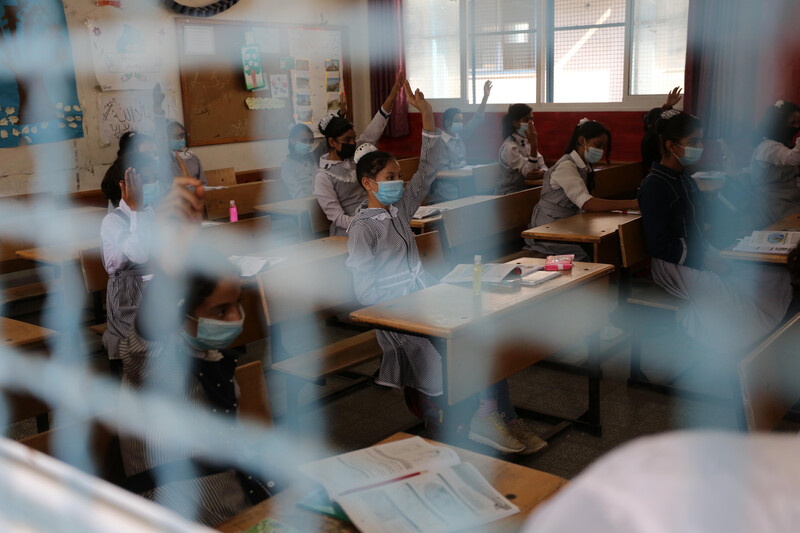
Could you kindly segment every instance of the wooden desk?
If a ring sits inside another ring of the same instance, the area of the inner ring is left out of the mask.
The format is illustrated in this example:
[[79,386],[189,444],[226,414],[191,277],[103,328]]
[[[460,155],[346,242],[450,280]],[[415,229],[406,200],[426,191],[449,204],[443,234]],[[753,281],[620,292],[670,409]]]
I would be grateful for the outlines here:
[[440,171],[437,175],[436,181],[449,181],[455,184],[458,189],[458,193],[459,199],[475,193],[475,185],[473,177],[473,168],[476,166],[465,166],[465,167]]
[[[787,264],[788,255],[734,251],[733,248],[737,245],[732,245],[720,252],[721,257],[733,260],[750,261],[777,264]],[[777,222],[765,228],[764,231],[800,231],[800,214],[790,214]]]
[[347,241],[347,237],[339,236],[333,236],[309,241],[273,249],[266,251],[261,251],[249,254],[250,256],[271,257],[285,257],[287,261],[284,261],[275,266],[274,269],[282,269],[289,267],[306,264],[342,255],[348,254]]
[[[457,452],[462,461],[472,464],[498,492],[507,497],[512,496],[511,501],[520,509],[520,513],[495,522],[478,527],[471,531],[515,532],[519,530],[526,519],[533,510],[567,484],[567,480],[553,475],[522,466],[496,459],[455,447],[450,447]],[[297,507],[295,503],[314,489],[310,482],[299,481],[297,484],[220,525],[217,529],[225,533],[236,533],[244,531],[268,517],[303,531],[344,532],[357,532],[353,526],[332,518]],[[398,433],[377,444],[397,441],[413,436],[405,433]],[[434,444],[440,444],[434,441],[428,441]]]
[[[599,331],[608,324],[608,276],[614,269],[609,265],[590,263],[576,263],[572,270],[563,272],[556,278],[534,287],[520,287],[514,290],[485,288],[481,295],[475,297],[470,286],[441,284],[351,313],[353,320],[378,328],[427,337],[433,342],[442,357],[444,399],[452,405],[582,339]],[[589,409],[582,420],[572,419],[567,420],[597,434],[601,431],[599,417],[599,364],[592,341],[587,373],[590,385]],[[513,263],[528,265],[544,265],[545,259],[523,258]]]
[[100,246],[100,238],[95,240],[72,243],[19,250],[16,252],[18,257],[53,267],[58,268],[69,262],[78,260],[78,251],[82,249],[96,248]]
[[22,347],[40,344],[48,338],[56,334],[56,332],[42,327],[4,317],[0,317],[0,344],[6,347]]
[[[430,205],[442,210],[449,210],[499,198],[494,195],[475,195],[444,202]],[[410,226],[418,233],[424,233],[435,230],[442,220],[442,213],[422,219],[411,219]]]
[[593,192],[594,196],[600,198],[634,198],[644,176],[641,162],[634,162],[632,163],[621,163],[594,165],[595,173],[595,188]]
[[315,198],[313,196],[297,198],[264,204],[256,205],[254,209],[257,213],[268,215],[273,218],[288,218],[293,219],[298,230],[298,237],[300,241],[308,240],[310,233],[308,214],[308,201]]
[[543,179],[525,179],[525,184],[531,187],[538,187],[543,185]]
[[639,215],[616,213],[582,213],[527,230],[522,233],[523,238],[555,242],[572,243],[587,243],[593,245],[593,261],[617,266],[621,265],[621,256],[617,231],[619,225],[639,217]]

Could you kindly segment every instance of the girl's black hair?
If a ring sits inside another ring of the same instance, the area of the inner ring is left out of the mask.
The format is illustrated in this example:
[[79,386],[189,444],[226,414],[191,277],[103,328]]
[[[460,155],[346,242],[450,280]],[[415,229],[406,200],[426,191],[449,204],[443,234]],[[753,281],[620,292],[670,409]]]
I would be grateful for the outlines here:
[[354,127],[348,120],[342,117],[334,116],[323,131],[322,127],[319,127],[320,132],[325,136],[327,146],[327,139],[331,138],[336,139]]
[[223,255],[215,249],[209,246],[199,246],[189,254],[193,259],[186,264],[202,265],[202,269],[191,269],[186,278],[186,295],[181,307],[183,314],[193,316],[196,310],[214,291],[222,279],[240,276],[241,272]]
[[642,119],[645,132],[651,131],[654,127],[659,118],[663,108],[657,107],[652,109],[643,115]]
[[518,103],[509,105],[507,114],[502,117],[502,133],[504,139],[512,135],[515,131],[513,124],[513,122],[525,117],[532,112],[532,108],[526,104]]
[[123,134],[119,140],[119,148],[117,154],[117,158],[110,169],[106,173],[101,183],[101,190],[114,207],[118,207],[121,197],[121,189],[118,182],[124,178],[125,170],[130,167],[137,168],[137,164],[141,166],[141,161],[136,157],[142,144],[155,142],[150,136],[132,131]]
[[603,125],[596,121],[589,120],[577,125],[574,129],[571,137],[565,149],[565,154],[569,154],[579,146],[579,137],[584,137],[587,142],[592,139],[605,135],[608,137],[608,141],[605,152],[606,154],[606,162],[610,162],[610,156],[612,148],[612,136],[610,131]]
[[392,154],[382,151],[374,151],[362,156],[359,160],[356,166],[356,173],[359,183],[363,186],[362,177],[368,177],[373,178],[382,170],[386,167],[389,162],[396,159]]
[[658,120],[655,125],[655,130],[659,137],[659,145],[663,157],[669,154],[666,147],[666,142],[669,141],[679,144],[680,140],[689,136],[696,131],[702,129],[702,122],[696,117],[688,113],[680,112],[676,114],[671,114]]
[[[298,123],[290,129],[289,141],[295,141],[301,137],[305,132],[312,136],[313,140],[313,134],[310,128],[306,125],[302,123]],[[290,156],[295,154],[294,148],[294,144],[292,142],[288,142],[288,148]]]
[[119,148],[117,154],[118,159],[126,153],[133,152],[138,152],[141,145],[147,143],[155,143],[155,141],[148,135],[133,131],[129,131],[122,135],[119,140]]
[[791,132],[787,124],[790,116],[796,112],[800,112],[800,107],[796,104],[792,102],[784,102],[779,106],[773,105],[768,108],[761,122],[759,129],[760,135],[756,142],[760,143],[763,138],[774,140],[792,148],[791,142],[794,136]]
[[444,128],[449,129],[452,125],[455,116],[463,112],[458,108],[452,107],[446,110],[443,114],[442,123]]

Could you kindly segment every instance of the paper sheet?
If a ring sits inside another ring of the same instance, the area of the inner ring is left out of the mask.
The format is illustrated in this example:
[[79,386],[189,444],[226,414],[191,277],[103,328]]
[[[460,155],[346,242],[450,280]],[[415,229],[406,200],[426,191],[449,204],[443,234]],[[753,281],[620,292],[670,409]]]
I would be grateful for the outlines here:
[[562,272],[554,271],[547,271],[541,270],[522,276],[521,280],[523,285],[528,286],[535,286],[543,283],[549,280],[560,276]]
[[751,235],[742,239],[733,250],[735,251],[772,254],[787,255],[800,243],[800,232],[796,231],[754,231]]
[[[512,264],[496,264],[488,263],[482,266],[482,272],[481,281],[485,283],[499,283],[519,265]],[[473,264],[459,264],[441,280],[444,283],[471,283],[473,280]]]
[[251,277],[256,275],[266,266],[272,267],[286,260],[286,257],[268,257],[246,256],[230,256],[229,259],[232,263],[240,268],[242,277]]
[[495,490],[472,465],[465,463],[453,467],[426,473],[393,483],[343,496],[338,502],[358,529],[363,532],[394,533],[416,533],[422,531],[430,533],[446,532],[472,528],[518,513],[519,509]]
[[430,217],[437,215],[443,211],[437,207],[429,206],[420,206],[411,218],[416,219],[422,219]]
[[300,471],[313,480],[323,485],[332,499],[337,499],[338,495],[355,489],[390,480],[421,471],[452,466],[461,463],[458,455],[450,448],[432,445],[419,437],[412,438],[363,449],[308,464],[300,467]]

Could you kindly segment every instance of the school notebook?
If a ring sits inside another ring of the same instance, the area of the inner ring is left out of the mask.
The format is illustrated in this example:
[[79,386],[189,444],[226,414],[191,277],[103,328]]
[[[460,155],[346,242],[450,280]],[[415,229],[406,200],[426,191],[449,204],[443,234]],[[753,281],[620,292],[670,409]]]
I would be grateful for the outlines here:
[[422,219],[431,217],[439,214],[443,211],[437,207],[425,206],[420,206],[411,218],[416,219]]
[[736,247],[733,248],[734,251],[759,253],[787,255],[800,243],[800,231],[755,231],[750,235],[740,240]]
[[339,505],[359,531],[366,533],[393,533],[399,531],[418,531],[441,533],[476,527],[518,513],[519,509],[494,489],[472,465],[462,462],[454,450],[443,446],[434,446],[418,436],[344,454],[299,467],[302,473],[325,488],[330,499]]
[[[492,263],[482,264],[482,274],[481,279],[482,283],[500,283],[520,265],[504,263],[500,264]],[[472,283],[473,279],[473,264],[459,264],[441,280],[444,283]]]

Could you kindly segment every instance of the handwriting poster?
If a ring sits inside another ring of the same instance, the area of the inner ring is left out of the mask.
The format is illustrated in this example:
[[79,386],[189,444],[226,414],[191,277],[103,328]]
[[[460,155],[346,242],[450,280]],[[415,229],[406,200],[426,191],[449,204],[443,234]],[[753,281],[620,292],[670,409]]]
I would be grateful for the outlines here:
[[[104,92],[99,95],[98,100],[100,118],[99,122],[101,145],[115,144],[121,135],[129,131],[150,134],[154,134],[153,103],[152,93],[148,91],[128,91],[124,92]],[[179,116],[179,112],[174,95],[166,96],[163,106],[167,117],[174,117]]]
[[71,49],[62,2],[58,0],[0,0],[0,148],[17,146],[21,144],[36,144],[83,137],[83,112],[78,100]]
[[161,81],[163,63],[162,56],[167,46],[166,37],[167,33],[164,25],[146,20],[138,21],[133,19],[125,22],[114,20],[99,20],[87,19],[85,23],[89,31],[95,74],[102,90],[151,90],[155,83]]

